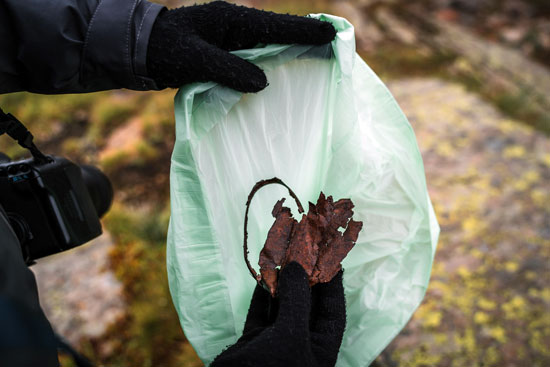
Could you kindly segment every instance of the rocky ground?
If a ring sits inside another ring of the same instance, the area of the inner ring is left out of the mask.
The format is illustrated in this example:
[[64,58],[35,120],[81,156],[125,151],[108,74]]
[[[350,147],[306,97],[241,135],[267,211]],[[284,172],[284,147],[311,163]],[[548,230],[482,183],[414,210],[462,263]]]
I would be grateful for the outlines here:
[[459,85],[432,78],[394,80],[388,84],[414,128],[424,161],[429,191],[442,229],[430,285],[425,301],[408,325],[389,347],[381,360],[387,365],[418,366],[544,366],[550,364],[550,355],[546,347],[550,341],[550,321],[548,317],[550,306],[550,270],[547,262],[550,257],[550,141],[547,136],[506,117],[487,102]]
[[35,273],[42,307],[57,333],[64,337],[70,342],[76,345],[84,338],[97,338],[107,331],[108,327],[119,320],[125,313],[126,307],[121,284],[110,267],[109,254],[114,245],[109,235],[105,234],[83,246],[39,260],[30,269]]

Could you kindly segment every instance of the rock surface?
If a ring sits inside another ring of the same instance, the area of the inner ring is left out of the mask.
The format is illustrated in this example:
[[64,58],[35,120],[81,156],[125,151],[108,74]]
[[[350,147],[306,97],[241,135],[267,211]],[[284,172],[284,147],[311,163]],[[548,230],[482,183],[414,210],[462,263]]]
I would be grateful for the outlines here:
[[429,288],[425,300],[407,326],[388,348],[379,361],[382,365],[431,366],[542,366],[550,362],[547,346],[550,339],[550,321],[547,316],[550,305],[550,269],[548,265],[550,252],[550,139],[542,133],[505,117],[491,105],[458,85],[431,78],[397,80],[387,84],[413,126],[424,161],[429,192],[441,227],[441,234]]
[[114,246],[108,234],[105,234],[85,245],[40,260],[30,268],[36,274],[41,304],[54,329],[72,343],[76,345],[83,337],[90,338],[97,337],[103,334],[109,326],[124,315],[125,307],[121,284],[109,268],[109,251]]

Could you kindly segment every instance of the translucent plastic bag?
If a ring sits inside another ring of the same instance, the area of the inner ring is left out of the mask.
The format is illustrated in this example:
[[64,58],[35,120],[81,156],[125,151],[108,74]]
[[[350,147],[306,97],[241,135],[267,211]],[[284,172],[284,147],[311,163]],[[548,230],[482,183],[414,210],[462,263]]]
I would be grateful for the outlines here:
[[[337,366],[367,366],[401,330],[423,298],[428,283],[439,230],[427,192],[422,160],[411,127],[388,90],[356,53],[353,28],[345,19],[327,15],[313,16],[331,22],[339,32],[330,46],[272,45],[233,53],[258,65],[266,72],[270,85],[258,94],[243,94],[213,83],[194,84],[181,89],[176,96],[176,139],[171,168],[171,218],[168,238],[167,263],[171,293],[185,333],[201,359],[207,364],[226,347],[234,343],[241,335],[255,282],[249,274],[243,258],[243,222],[247,195],[257,181],[278,176],[292,188],[303,203],[316,200],[320,191],[337,198],[351,198],[356,206],[354,219],[365,222],[357,243],[344,262],[344,280],[347,302],[347,326]],[[284,188],[270,186],[261,190],[253,199],[249,220],[249,258],[255,265],[273,219],[270,213],[276,201],[288,194]]]

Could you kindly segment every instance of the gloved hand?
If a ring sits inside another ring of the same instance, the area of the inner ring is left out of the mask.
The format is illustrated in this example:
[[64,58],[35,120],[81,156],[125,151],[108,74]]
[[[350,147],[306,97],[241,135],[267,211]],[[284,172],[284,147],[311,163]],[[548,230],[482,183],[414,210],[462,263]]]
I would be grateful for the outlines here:
[[310,291],[307,275],[302,266],[295,262],[291,262],[280,273],[278,287],[278,297],[273,299],[268,291],[259,286],[255,289],[245,324],[243,335],[236,343],[216,357],[210,367],[256,367],[260,366],[271,367],[331,367],[335,365],[342,339],[346,322],[345,301],[341,270],[329,283],[316,284]]
[[266,76],[259,67],[227,52],[233,50],[251,48],[259,43],[306,44],[324,44],[333,40],[336,32],[333,26],[329,23],[310,18],[268,12],[227,3],[219,1],[163,11],[157,17],[150,36],[147,54],[147,67],[149,75],[160,88],[170,87],[177,88],[187,83],[201,81],[213,81],[243,92],[257,92],[266,87],[267,83]]

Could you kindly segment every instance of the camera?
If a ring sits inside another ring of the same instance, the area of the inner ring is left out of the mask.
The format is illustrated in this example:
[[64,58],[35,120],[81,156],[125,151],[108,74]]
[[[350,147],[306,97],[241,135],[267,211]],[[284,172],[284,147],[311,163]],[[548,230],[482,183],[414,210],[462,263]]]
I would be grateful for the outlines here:
[[27,265],[33,264],[36,259],[79,246],[100,235],[102,231],[99,219],[109,208],[112,202],[113,192],[109,179],[98,169],[89,165],[79,166],[62,157],[44,155],[33,142],[33,136],[18,119],[0,108],[0,135],[7,134],[32,153],[32,158],[14,162],[4,154],[0,153],[0,209],[3,209],[21,245],[23,256]]
[[0,157],[0,203],[3,207],[10,223],[20,242],[25,260],[28,264],[37,259],[81,245],[102,234],[99,218],[109,209],[113,195],[112,187],[107,177],[98,169],[89,165],[78,166],[64,157],[44,156],[48,159],[39,160],[32,158],[15,162],[11,162],[3,153]]

